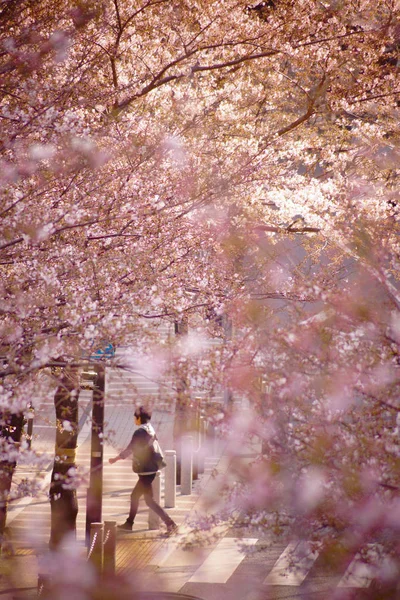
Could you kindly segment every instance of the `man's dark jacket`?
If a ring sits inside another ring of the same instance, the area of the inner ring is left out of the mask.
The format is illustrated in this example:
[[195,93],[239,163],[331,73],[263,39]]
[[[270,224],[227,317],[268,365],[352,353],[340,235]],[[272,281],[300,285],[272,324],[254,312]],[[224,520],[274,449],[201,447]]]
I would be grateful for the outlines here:
[[132,453],[132,467],[134,472],[140,475],[147,475],[155,473],[159,470],[154,460],[153,441],[156,436],[154,429],[150,423],[146,423],[145,425],[142,425],[133,433],[132,438],[128,446],[118,456],[123,459],[128,458]]

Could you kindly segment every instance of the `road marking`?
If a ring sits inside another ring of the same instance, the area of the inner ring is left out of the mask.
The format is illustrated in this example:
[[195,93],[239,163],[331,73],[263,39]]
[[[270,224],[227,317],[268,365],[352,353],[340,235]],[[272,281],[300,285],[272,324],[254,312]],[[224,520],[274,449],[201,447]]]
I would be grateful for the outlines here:
[[369,557],[372,563],[366,563],[358,552],[354,557],[353,560],[348,567],[343,577],[339,582],[338,587],[343,588],[353,587],[358,588],[368,588],[376,575],[378,568],[378,563],[380,560],[377,545],[376,547],[372,545],[368,545],[368,551]]
[[319,550],[316,549],[316,545],[305,541],[299,542],[291,542],[275,563],[274,567],[264,581],[264,584],[270,585],[299,586],[304,580],[319,555]]
[[226,583],[236,569],[245,557],[246,553],[239,546],[254,546],[258,540],[255,538],[246,538],[238,541],[233,538],[223,538],[199,568],[195,572],[189,580],[189,582],[202,583]]

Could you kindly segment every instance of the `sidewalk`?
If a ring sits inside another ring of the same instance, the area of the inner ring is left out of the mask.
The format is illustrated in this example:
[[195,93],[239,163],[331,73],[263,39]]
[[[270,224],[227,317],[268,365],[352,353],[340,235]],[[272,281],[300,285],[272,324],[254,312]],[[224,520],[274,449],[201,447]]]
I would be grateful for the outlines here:
[[[173,575],[172,587],[166,580],[164,574],[158,581],[156,577],[159,566],[180,546],[187,544],[191,529],[191,524],[204,515],[210,516],[207,505],[207,499],[214,487],[214,481],[213,476],[216,472],[223,473],[227,470],[228,462],[224,456],[214,456],[206,459],[204,472],[193,484],[193,493],[189,496],[181,496],[180,491],[180,486],[177,487],[176,509],[168,509],[168,512],[179,526],[178,534],[169,538],[162,538],[159,531],[148,531],[138,530],[131,533],[118,535],[117,548],[117,573],[127,577],[134,576],[137,585],[137,570],[142,571],[142,590],[147,591],[152,590],[175,591],[179,576],[176,571]],[[187,548],[182,551],[188,555],[197,549]]]
[[[187,529],[185,523],[201,510],[201,497],[212,484],[211,474],[221,458],[222,448],[220,443],[205,461],[205,471],[193,485],[192,495],[186,497],[180,493],[180,486],[177,487],[176,507],[167,511],[180,527],[180,534],[172,539],[161,538],[159,530],[149,531],[148,526],[148,508],[141,501],[133,532],[117,534],[116,573],[136,580],[139,572],[143,574],[144,589],[150,589],[148,575],[157,590],[161,587],[167,591],[162,580],[153,577],[159,563],[181,540]],[[13,544],[14,556],[10,559],[2,556],[0,575],[0,592],[5,599],[7,589],[14,598],[10,584],[15,587],[21,598],[35,595],[38,571],[37,556],[47,547],[50,525],[50,507],[46,495],[42,494],[37,498],[24,500],[10,511],[10,528],[13,534]],[[126,519],[129,507],[130,493],[137,477],[132,473],[130,460],[121,461],[113,465],[108,465],[108,458],[113,456],[128,444],[134,431],[132,403],[120,403],[106,407],[103,481],[103,520],[122,522]],[[172,449],[173,415],[165,410],[154,410],[152,420],[161,444],[164,450]],[[88,421],[79,436],[78,463],[82,471],[88,472],[90,461],[90,425]],[[50,424],[33,442],[43,452],[48,454],[49,464],[45,477],[49,483],[54,443],[54,433]],[[78,493],[79,499],[79,513],[77,521],[77,538],[85,557],[86,552],[83,543],[85,533],[86,509],[85,489],[79,489]],[[219,468],[224,468],[223,458]]]
[[[196,514],[201,514],[202,497],[206,489],[212,485],[212,474],[216,468],[223,468],[222,453],[222,444],[213,443],[212,451],[206,456],[204,473],[200,475],[198,480],[193,482],[192,494],[190,496],[182,495],[178,485],[176,492],[176,506],[172,509],[167,509],[168,513],[179,526],[179,535],[169,539],[161,537],[158,530],[150,531],[147,526],[148,510],[142,500],[132,533],[118,533],[117,544],[116,567],[117,573],[128,577],[132,574],[137,580],[137,571],[146,571],[152,574],[152,579],[159,560],[180,543],[188,529],[186,523],[192,521]],[[174,448],[172,437],[174,416],[170,413],[154,410],[151,421],[157,433],[161,446],[165,450]],[[120,448],[124,447],[130,440],[132,429],[128,425],[122,410],[119,414],[115,408],[109,424],[121,431]],[[122,515],[120,522],[125,520],[129,504],[130,488],[126,500],[126,512]],[[115,466],[105,468],[108,474]],[[143,589],[152,589],[147,582]],[[123,420],[125,428],[121,428]],[[106,450],[105,455],[109,456]]]

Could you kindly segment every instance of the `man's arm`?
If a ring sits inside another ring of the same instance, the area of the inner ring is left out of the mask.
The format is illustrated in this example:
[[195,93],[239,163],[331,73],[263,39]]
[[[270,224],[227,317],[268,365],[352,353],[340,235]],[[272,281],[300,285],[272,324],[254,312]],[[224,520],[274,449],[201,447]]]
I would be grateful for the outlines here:
[[112,464],[116,463],[117,461],[122,460],[128,457],[132,454],[135,443],[136,440],[134,439],[136,431],[133,435],[131,440],[128,446],[116,456],[109,459],[109,463]]

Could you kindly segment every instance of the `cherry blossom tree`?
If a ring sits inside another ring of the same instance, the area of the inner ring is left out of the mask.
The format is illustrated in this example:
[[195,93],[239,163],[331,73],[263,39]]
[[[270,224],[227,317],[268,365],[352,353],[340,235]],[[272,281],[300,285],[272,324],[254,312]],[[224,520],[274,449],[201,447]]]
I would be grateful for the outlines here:
[[[328,555],[339,558],[368,542],[378,529],[398,531],[398,358],[399,354],[398,229],[398,57],[400,38],[399,8],[393,0],[305,1],[276,0],[252,4],[239,0],[127,1],[34,3],[7,2],[1,10],[2,64],[1,251],[2,412],[20,414],[37,392],[38,374],[52,367],[81,366],[104,339],[144,351],[153,343],[158,320],[194,323],[207,316],[206,327],[215,334],[223,314],[234,323],[235,336],[200,364],[196,353],[183,362],[187,382],[192,371],[203,384],[228,383],[233,396],[249,399],[247,436],[254,432],[263,440],[263,451],[238,489],[236,473],[232,488],[240,506],[269,532],[286,533],[288,524],[324,544]],[[391,559],[388,579],[398,577],[395,535],[383,541]],[[238,428],[229,407],[220,427]]]

